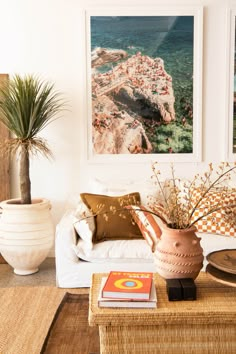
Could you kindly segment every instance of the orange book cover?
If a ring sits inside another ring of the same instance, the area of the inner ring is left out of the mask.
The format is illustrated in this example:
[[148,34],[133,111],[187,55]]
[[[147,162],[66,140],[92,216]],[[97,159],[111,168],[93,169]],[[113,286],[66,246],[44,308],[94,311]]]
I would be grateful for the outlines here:
[[136,299],[149,300],[150,297],[152,281],[153,277],[153,273],[149,272],[129,272],[111,271],[108,276],[102,292],[102,296],[108,298],[132,299]]

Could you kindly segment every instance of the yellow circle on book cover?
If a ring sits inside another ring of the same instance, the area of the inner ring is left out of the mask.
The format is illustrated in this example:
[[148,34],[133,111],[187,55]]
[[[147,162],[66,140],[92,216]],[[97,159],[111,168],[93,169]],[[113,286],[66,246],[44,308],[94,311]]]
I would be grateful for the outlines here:
[[114,282],[114,286],[118,288],[119,289],[131,290],[132,289],[139,289],[143,287],[143,282],[141,280],[129,278],[121,278],[123,279],[118,279],[118,280]]

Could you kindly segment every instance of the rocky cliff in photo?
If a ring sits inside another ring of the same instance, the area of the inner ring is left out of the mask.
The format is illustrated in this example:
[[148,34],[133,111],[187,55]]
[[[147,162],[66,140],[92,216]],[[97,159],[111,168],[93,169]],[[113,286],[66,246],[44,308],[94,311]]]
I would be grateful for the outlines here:
[[93,141],[95,153],[103,154],[140,153],[151,153],[153,148],[147,136],[145,129],[146,124],[153,127],[162,124],[167,124],[175,120],[175,112],[174,105],[175,99],[172,84],[172,77],[165,71],[163,59],[159,58],[153,58],[143,55],[139,52],[128,58],[125,52],[120,50],[116,51],[110,51],[104,48],[98,48],[92,56],[92,67],[95,68],[110,62],[117,64],[111,69],[103,73],[99,72],[95,69],[92,75],[92,103]]

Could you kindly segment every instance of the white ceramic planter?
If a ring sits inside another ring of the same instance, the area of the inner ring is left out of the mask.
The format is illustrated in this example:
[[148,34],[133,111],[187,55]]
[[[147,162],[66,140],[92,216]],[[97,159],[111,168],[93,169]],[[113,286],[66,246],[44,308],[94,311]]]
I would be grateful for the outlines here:
[[50,211],[51,205],[47,199],[34,199],[31,204],[20,204],[19,199],[12,199],[1,202],[2,213],[0,217],[0,252],[8,263],[14,268],[14,273],[21,275],[25,275],[32,274],[38,271],[39,266],[47,256],[53,244],[54,238],[54,227]]

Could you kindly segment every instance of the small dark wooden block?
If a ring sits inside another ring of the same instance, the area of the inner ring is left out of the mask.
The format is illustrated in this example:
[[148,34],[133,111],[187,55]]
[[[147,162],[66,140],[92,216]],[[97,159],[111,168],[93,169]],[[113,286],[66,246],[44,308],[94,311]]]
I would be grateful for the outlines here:
[[166,279],[167,291],[169,301],[178,301],[183,300],[182,291],[182,287],[179,279]]
[[181,287],[182,285],[182,290],[183,300],[196,300],[196,286],[193,279],[189,278],[185,278],[187,279],[180,279]]

